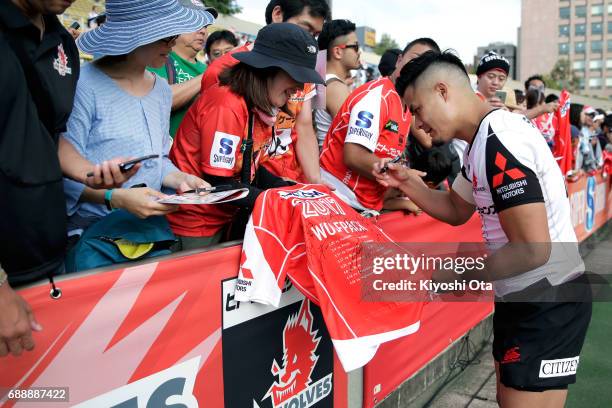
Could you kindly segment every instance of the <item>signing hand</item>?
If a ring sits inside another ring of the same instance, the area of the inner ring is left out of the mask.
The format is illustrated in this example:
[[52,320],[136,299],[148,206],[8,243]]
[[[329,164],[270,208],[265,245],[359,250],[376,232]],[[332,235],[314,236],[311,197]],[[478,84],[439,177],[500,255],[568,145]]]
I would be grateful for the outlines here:
[[[403,192],[406,187],[423,187],[427,188],[427,186],[422,179],[422,177],[426,176],[426,173],[416,170],[407,168],[398,163],[387,163],[392,159],[381,159],[381,161],[374,164],[374,169],[372,173],[380,184],[386,187],[391,187],[401,189]],[[388,170],[382,174],[380,170],[387,164]]]

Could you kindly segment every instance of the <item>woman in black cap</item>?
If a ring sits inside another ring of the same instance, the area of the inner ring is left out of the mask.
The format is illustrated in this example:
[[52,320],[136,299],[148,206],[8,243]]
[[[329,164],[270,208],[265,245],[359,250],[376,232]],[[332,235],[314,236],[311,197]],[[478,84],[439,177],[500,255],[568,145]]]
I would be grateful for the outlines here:
[[234,220],[239,208],[250,209],[263,189],[288,185],[284,180],[273,175],[260,166],[261,152],[270,147],[276,115],[280,110],[284,110],[289,97],[305,83],[324,83],[315,69],[318,47],[313,37],[296,24],[278,23],[263,27],[258,34],[253,50],[249,52],[242,52],[232,55],[241,62],[221,73],[220,84],[209,88],[189,110],[177,132],[169,157],[180,170],[200,177],[204,176],[214,185],[233,184],[236,188],[249,188],[248,196],[231,204],[182,206],[180,210],[168,217],[173,230],[179,239],[179,250],[211,245],[220,241],[227,226]]

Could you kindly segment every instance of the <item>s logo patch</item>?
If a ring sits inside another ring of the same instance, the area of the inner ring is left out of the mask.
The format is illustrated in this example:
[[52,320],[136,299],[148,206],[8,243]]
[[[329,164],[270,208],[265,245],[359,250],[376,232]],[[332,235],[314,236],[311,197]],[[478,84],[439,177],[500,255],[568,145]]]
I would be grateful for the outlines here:
[[221,154],[228,155],[232,153],[234,142],[230,139],[226,138],[222,138],[220,141],[220,146],[219,153]]
[[217,131],[214,138],[210,155],[210,164],[212,167],[226,169],[233,169],[236,161],[235,155],[241,139],[239,136],[228,134],[223,132]]
[[366,129],[370,128],[372,125],[372,120],[375,116],[373,114],[367,111],[360,111],[357,116],[358,116],[358,120],[356,120],[355,125],[361,128],[365,128]]

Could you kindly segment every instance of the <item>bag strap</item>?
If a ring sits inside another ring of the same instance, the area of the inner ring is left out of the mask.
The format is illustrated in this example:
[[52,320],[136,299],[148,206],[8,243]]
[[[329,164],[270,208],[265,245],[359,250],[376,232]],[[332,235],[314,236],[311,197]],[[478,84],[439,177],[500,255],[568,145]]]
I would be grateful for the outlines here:
[[167,79],[169,85],[172,85],[176,83],[176,79],[177,75],[176,69],[174,65],[174,62],[170,56],[168,56],[165,63],[165,67],[167,74],[168,78]]
[[254,119],[254,115],[252,109],[248,109],[248,121],[247,138],[242,142],[241,149],[243,160],[241,172],[241,183],[246,184],[251,184],[251,166],[253,158],[253,137]]
[[48,108],[52,105],[43,93],[44,89],[40,77],[36,72],[32,61],[26,53],[25,49],[21,45],[17,43],[15,36],[11,35],[11,32],[6,30],[2,25],[0,28],[4,33],[8,43],[19,61],[26,78],[28,89],[33,101],[36,106],[39,118],[52,137],[56,133],[53,118],[53,112]]

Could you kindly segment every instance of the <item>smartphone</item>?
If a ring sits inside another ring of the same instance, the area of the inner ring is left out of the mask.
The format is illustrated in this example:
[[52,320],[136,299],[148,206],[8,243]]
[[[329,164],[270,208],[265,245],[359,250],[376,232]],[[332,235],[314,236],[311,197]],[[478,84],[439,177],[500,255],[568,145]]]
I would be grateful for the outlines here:
[[[124,173],[128,171],[133,168],[134,165],[143,161],[152,159],[159,158],[159,154],[153,154],[151,155],[143,156],[138,158],[127,161],[119,164],[119,168],[122,173]],[[87,172],[87,177],[93,177],[94,173],[93,172],[89,172],[88,174]]]
[[70,28],[76,30],[77,30],[81,27],[80,26],[79,22],[75,21],[70,25],[69,29]]
[[507,92],[502,90],[498,90],[497,92],[496,90],[496,97],[500,99],[503,104],[507,103],[506,102],[507,94]]
[[121,172],[126,172],[130,170],[134,167],[134,165],[143,161],[159,158],[159,154],[151,154],[153,155],[149,155],[141,157],[125,162],[119,164],[119,168]]

